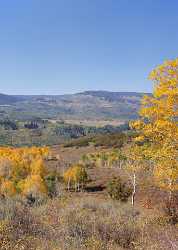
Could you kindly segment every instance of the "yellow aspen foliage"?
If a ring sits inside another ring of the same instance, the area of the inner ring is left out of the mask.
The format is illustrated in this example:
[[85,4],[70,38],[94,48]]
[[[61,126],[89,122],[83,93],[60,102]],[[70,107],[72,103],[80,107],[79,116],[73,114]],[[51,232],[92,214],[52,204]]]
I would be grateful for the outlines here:
[[84,186],[83,185],[86,183],[88,176],[87,178],[87,173],[83,165],[79,164],[77,164],[71,167],[65,172],[63,177],[68,187],[69,190],[71,186],[74,185],[75,189],[80,189],[80,185]]
[[120,150],[111,150],[107,151],[99,152],[95,153],[91,153],[84,155],[83,154],[83,159],[82,159],[85,165],[86,164],[94,165],[97,167],[112,167],[117,166],[121,167],[121,166],[124,162],[125,161],[125,157]]
[[32,161],[31,166],[30,164],[31,174],[34,175],[44,176],[43,177],[47,174],[47,171],[45,167],[44,162],[42,158],[38,158],[38,159]]
[[143,140],[147,142],[147,147],[144,153],[151,158],[154,164],[154,172],[155,178],[157,185],[167,190],[171,193],[176,190],[178,190],[178,57],[174,60],[166,61],[161,65],[152,71],[149,78],[154,81],[155,86],[154,87],[153,96],[145,96],[142,101],[140,112],[140,119],[137,121],[131,123],[131,127],[138,131],[139,135],[136,139],[137,142]]
[[74,180],[79,183],[85,183],[87,180],[87,174],[85,169],[83,165],[78,164],[78,166],[77,164],[74,168]]
[[47,188],[44,181],[40,175],[30,175],[32,176],[28,176],[25,180],[22,181],[18,184],[18,188],[21,190],[22,194],[27,195],[31,194],[35,195],[42,194],[46,194],[47,192]]
[[10,197],[15,195],[16,193],[16,189],[14,184],[13,181],[8,180],[4,180],[1,185],[0,188],[1,195],[2,194],[6,196],[10,196]]
[[17,194],[27,194],[30,192],[34,192],[31,194],[40,193],[47,193],[47,188],[45,184],[45,178],[48,172],[45,166],[44,160],[48,157],[49,153],[49,149],[45,147],[32,147],[30,148],[26,147],[22,148],[0,147],[0,193],[4,195],[11,196]]

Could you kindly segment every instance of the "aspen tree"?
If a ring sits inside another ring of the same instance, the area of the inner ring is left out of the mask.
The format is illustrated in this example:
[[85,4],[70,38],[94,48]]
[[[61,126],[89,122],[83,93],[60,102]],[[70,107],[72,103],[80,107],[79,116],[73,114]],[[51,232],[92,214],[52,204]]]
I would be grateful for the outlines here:
[[136,141],[147,141],[147,150],[145,150],[145,154],[151,158],[154,163],[154,172],[156,183],[159,186],[167,190],[169,194],[169,198],[170,200],[174,191],[178,190],[178,57],[174,60],[166,61],[151,72],[150,79],[155,83],[153,94],[152,96],[145,96],[142,101],[140,112],[140,119],[137,121],[131,123],[131,126],[139,132],[139,136]]

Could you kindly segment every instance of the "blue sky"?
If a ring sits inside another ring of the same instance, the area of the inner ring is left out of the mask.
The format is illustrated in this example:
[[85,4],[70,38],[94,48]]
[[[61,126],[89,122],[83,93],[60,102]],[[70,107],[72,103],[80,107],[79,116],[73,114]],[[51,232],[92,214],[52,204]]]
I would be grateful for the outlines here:
[[6,0],[0,2],[0,92],[11,94],[55,94],[72,93],[85,90],[137,91],[151,92],[152,88],[152,82],[148,81],[147,77],[152,68],[166,59],[171,59],[178,56],[178,0],[24,0]]

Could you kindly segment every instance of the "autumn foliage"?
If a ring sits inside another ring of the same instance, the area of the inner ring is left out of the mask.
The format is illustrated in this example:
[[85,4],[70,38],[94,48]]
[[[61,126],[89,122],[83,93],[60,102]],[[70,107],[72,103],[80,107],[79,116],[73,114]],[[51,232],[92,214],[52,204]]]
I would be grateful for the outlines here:
[[136,139],[137,142],[144,142],[144,147],[142,147],[144,153],[152,162],[154,166],[154,170],[155,182],[158,186],[168,191],[169,193],[169,198],[171,198],[173,192],[178,190],[178,120],[178,58],[174,59],[176,60],[167,61],[162,64],[152,71],[150,75],[150,79],[154,81],[155,85],[154,89],[153,96],[145,96],[142,101],[140,112],[140,119],[137,121],[132,123],[131,126],[136,129],[139,135]]
[[68,189],[68,190],[72,187],[79,191],[81,187],[82,189],[86,183],[88,178],[87,173],[83,165],[79,164],[76,164],[68,169],[64,174],[64,180],[67,185]]
[[21,148],[6,148],[2,147],[0,150],[0,194],[4,196],[13,196],[19,194],[26,196],[33,194],[34,195],[41,193],[42,194],[47,194],[47,187],[45,181],[45,177],[47,174],[47,170],[44,163],[44,159],[48,156],[49,150],[45,147],[39,148],[41,147]]

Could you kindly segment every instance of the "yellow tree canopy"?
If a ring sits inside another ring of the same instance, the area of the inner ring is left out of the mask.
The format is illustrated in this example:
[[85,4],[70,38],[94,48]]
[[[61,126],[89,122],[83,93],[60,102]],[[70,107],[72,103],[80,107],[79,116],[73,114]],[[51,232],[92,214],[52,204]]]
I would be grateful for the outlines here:
[[155,169],[155,175],[160,186],[164,186],[169,184],[169,190],[177,189],[178,171],[178,58],[174,59],[176,60],[167,61],[162,64],[152,71],[149,78],[154,81],[155,86],[154,87],[153,95],[144,97],[141,104],[140,115],[140,119],[137,121],[131,123],[131,126],[139,132],[139,137],[136,138],[137,141],[147,141],[147,150],[145,150],[146,154],[154,160],[156,168]]
[[87,174],[85,169],[83,165],[79,164],[77,164],[73,166],[68,169],[64,174],[64,178],[65,182],[78,183],[83,183],[81,182],[85,183],[87,179]]
[[6,196],[12,196],[18,193],[28,195],[31,191],[33,194],[42,193],[47,193],[47,188],[45,182],[45,177],[48,173],[44,163],[44,159],[48,156],[49,150],[47,147],[32,147],[30,148],[26,147],[22,148],[0,147],[0,193]]

